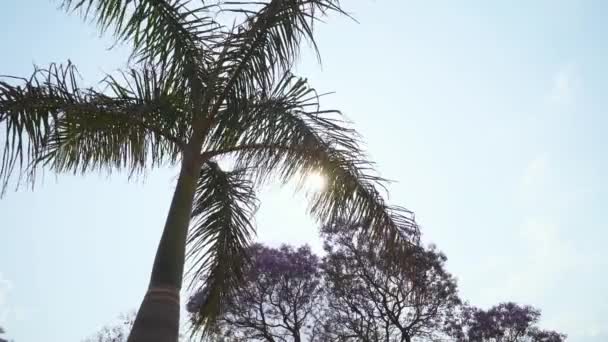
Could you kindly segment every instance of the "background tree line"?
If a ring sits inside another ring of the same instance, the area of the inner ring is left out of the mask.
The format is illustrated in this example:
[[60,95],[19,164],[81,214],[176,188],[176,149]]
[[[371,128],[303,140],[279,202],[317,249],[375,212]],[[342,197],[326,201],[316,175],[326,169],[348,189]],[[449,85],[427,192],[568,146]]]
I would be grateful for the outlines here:
[[[360,227],[335,225],[323,227],[324,253],[322,257],[314,254],[308,246],[295,247],[287,245],[275,248],[259,244],[252,244],[247,251],[250,262],[245,265],[244,284],[230,296],[215,324],[203,335],[188,336],[194,340],[221,341],[313,342],[332,341],[406,342],[421,341],[490,342],[564,342],[567,337],[559,332],[539,329],[540,311],[533,307],[506,302],[484,310],[470,305],[459,298],[456,279],[445,269],[446,256],[433,246],[412,245],[407,263],[397,260],[385,250],[377,248]],[[89,342],[124,342],[130,322],[127,318],[123,330],[107,328]],[[209,294],[207,288],[202,288],[188,300],[187,308],[193,325],[197,324],[199,308]]]

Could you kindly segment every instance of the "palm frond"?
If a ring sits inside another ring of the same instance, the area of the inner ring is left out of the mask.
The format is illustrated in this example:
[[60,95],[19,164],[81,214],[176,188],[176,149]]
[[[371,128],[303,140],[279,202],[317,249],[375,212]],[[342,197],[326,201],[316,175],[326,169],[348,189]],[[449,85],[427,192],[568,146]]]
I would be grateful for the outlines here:
[[217,112],[224,103],[230,92],[239,92],[241,98],[247,98],[260,89],[268,89],[276,76],[280,76],[292,66],[298,55],[301,42],[307,41],[316,48],[313,32],[314,23],[323,15],[330,11],[344,13],[340,7],[338,0],[271,0],[266,2],[254,1],[227,1],[222,3],[222,10],[244,15],[244,21],[235,28],[234,32],[228,35],[222,43],[227,48],[220,56],[217,63],[223,71],[224,79],[221,92],[215,100],[215,105],[211,113]]
[[141,125],[145,128],[153,130],[179,146],[184,145],[192,132],[192,127],[190,127],[192,113],[188,109],[188,94],[190,90],[186,82],[178,83],[173,80],[171,74],[161,66],[156,66],[152,64],[148,64],[140,69],[131,69],[127,72],[121,72],[121,79],[108,75],[103,82],[109,91],[112,98],[125,104],[125,113],[130,108],[139,109],[131,114],[139,115]]
[[[319,123],[341,133],[341,143],[347,145],[358,140],[358,135],[354,130],[347,127],[337,111],[321,111],[318,102],[319,96],[314,89],[309,87],[306,80],[295,76],[289,72],[285,72],[275,83],[270,90],[260,90],[248,97],[241,97],[238,91],[230,92],[225,107],[220,114],[213,129],[209,134],[204,149],[212,154],[227,152],[233,148],[240,149],[246,146],[257,147],[262,144],[272,142],[272,146],[280,146],[291,147],[302,139],[301,132],[281,123],[282,115],[287,112],[294,112],[303,117],[315,116]],[[278,162],[278,160],[270,158],[267,165],[262,168],[272,168],[272,162]],[[334,114],[339,118],[330,118]],[[352,149],[356,146],[348,146]]]
[[193,222],[188,240],[189,253],[188,258],[192,262],[190,270],[193,278],[193,284],[200,279],[205,279],[204,288],[199,290],[205,296],[200,302],[199,310],[194,317],[194,326],[207,329],[218,315],[226,298],[241,282],[243,275],[243,264],[246,260],[246,249],[254,232],[253,215],[257,207],[257,200],[253,189],[253,185],[248,179],[247,170],[243,169],[231,171],[224,171],[214,162],[207,162],[201,170],[192,214]]
[[110,30],[118,41],[132,41],[134,47],[133,56],[148,63],[154,62],[169,67],[176,77],[191,77],[197,75],[196,71],[204,67],[205,53],[214,42],[218,31],[221,27],[213,18],[209,10],[215,6],[204,6],[193,8],[187,6],[189,1],[173,0],[63,0],[63,7],[68,11],[79,11],[85,19],[90,19],[96,22],[102,32]]
[[113,79],[107,79],[116,96],[110,96],[92,89],[79,88],[77,70],[70,62],[66,66],[53,64],[47,69],[37,68],[30,78],[11,82],[6,78],[0,80],[0,125],[4,125],[4,146],[0,168],[0,175],[3,185],[7,185],[12,174],[17,173],[34,177],[38,165],[43,164],[49,165],[57,171],[83,172],[91,168],[127,168],[132,172],[141,170],[150,163],[155,164],[174,159],[183,144],[178,138],[179,126],[170,120],[178,116],[175,98],[181,98],[173,94],[159,75],[151,70],[140,74],[133,70],[135,89],[120,85]]
[[[278,175],[285,183],[295,176],[304,177],[311,172],[321,172],[327,180],[326,188],[311,197],[310,211],[323,225],[335,222],[357,222],[371,229],[371,238],[388,247],[409,246],[409,239],[417,239],[418,229],[411,212],[403,208],[387,205],[380,190],[385,189],[386,181],[373,172],[373,164],[369,162],[360,147],[358,136],[338,111],[320,109],[316,92],[302,79],[286,74],[268,94],[261,93],[255,98],[247,100],[230,99],[231,108],[239,111],[240,115],[221,114],[226,120],[225,125],[219,124],[213,139],[222,145],[212,147],[212,154],[223,153],[232,153],[239,167],[254,168],[258,179],[262,181],[270,175]],[[238,131],[231,135],[224,132]]]

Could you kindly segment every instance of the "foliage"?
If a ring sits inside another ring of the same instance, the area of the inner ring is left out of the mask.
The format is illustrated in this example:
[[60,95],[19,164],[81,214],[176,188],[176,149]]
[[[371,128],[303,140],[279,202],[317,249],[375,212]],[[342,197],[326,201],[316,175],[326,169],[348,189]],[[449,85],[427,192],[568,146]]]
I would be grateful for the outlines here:
[[[246,267],[245,281],[241,288],[231,296],[218,320],[214,330],[215,338],[230,341],[292,341],[315,340],[319,310],[322,304],[322,294],[320,262],[317,256],[306,246],[295,249],[289,246],[284,245],[279,248],[270,248],[256,243],[249,248],[250,262]],[[190,299],[188,306],[189,312],[197,312],[205,293],[201,291]]]
[[127,314],[129,315],[124,315],[119,318],[118,322],[104,326],[96,333],[92,336],[85,339],[83,342],[126,342],[129,333],[133,324],[135,318],[135,314]]
[[[374,251],[370,242],[354,238],[364,236],[361,230],[353,229],[331,230],[325,229],[326,255],[322,262],[306,247],[294,248],[286,246],[276,249],[257,244],[250,248],[251,262],[246,268],[245,283],[226,302],[214,330],[215,337],[233,341],[410,341],[415,338],[431,339],[444,336],[443,329],[448,317],[455,313],[460,302],[457,295],[455,280],[444,269],[445,257],[432,249],[417,249],[415,255],[411,257],[416,266],[407,267],[402,263],[396,263],[378,251]],[[194,314],[207,294],[203,290],[191,298],[187,309]]]
[[[541,315],[539,309],[510,302],[500,304],[485,310],[461,303],[456,292],[456,280],[444,270],[446,257],[432,248],[415,250],[414,264],[407,269],[376,249],[366,240],[361,239],[361,231],[326,227],[324,231],[326,256],[321,260],[306,246],[295,248],[284,244],[277,249],[254,243],[246,250],[250,261],[246,264],[243,283],[222,308],[222,312],[204,340],[215,341],[305,341],[313,342],[346,341],[392,342],[397,341],[511,342],[565,342],[566,335],[550,330],[540,329],[537,325]],[[99,333],[84,342],[123,342],[132,323],[132,315],[123,317],[118,325],[104,327]],[[193,318],[207,295],[203,290],[190,297],[187,308]]]
[[541,314],[539,310],[529,306],[524,306],[510,302],[502,303],[485,310],[469,306],[464,306],[459,315],[449,322],[447,326],[447,331],[457,342],[564,342],[567,336],[556,331],[542,330],[536,326]]
[[342,226],[329,226],[324,229],[326,256],[324,262],[324,270],[327,292],[326,332],[330,341],[390,341],[435,340],[443,336],[442,329],[448,318],[453,315],[460,302],[457,293],[456,281],[445,269],[446,257],[432,248],[427,249],[412,245],[408,264],[400,263],[394,255],[385,253],[363,235],[362,231]]
[[[126,314],[120,315],[117,321],[110,324],[105,325],[97,332],[91,336],[83,340],[82,342],[126,342],[130,331],[133,325],[135,318],[135,313]],[[185,341],[182,337],[179,341]]]

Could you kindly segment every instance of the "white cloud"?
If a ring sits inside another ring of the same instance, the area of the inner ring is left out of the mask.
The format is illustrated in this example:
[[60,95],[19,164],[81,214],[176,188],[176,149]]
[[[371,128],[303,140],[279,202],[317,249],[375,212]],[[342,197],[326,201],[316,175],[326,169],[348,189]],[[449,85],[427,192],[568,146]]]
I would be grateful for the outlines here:
[[581,342],[603,342],[608,341],[608,332],[603,328],[605,325],[601,318],[588,313],[579,314],[574,312],[564,312],[556,314],[558,315],[551,323],[549,328],[568,333],[568,341]]
[[[563,272],[576,261],[576,254],[572,245],[560,230],[559,217],[553,216],[551,210],[547,211],[547,203],[555,199],[556,194],[565,188],[571,187],[564,180],[558,181],[560,178],[549,159],[546,155],[541,155],[531,160],[525,167],[521,180],[525,199],[534,200],[527,207],[528,211],[518,232],[520,244],[523,254],[527,259],[522,270],[522,276],[535,278],[552,277],[555,273]],[[539,279],[541,285],[545,280]]]
[[569,104],[574,101],[576,93],[580,87],[581,81],[577,67],[571,64],[564,66],[555,72],[553,76],[550,93],[549,94],[549,102],[556,104]]
[[563,235],[556,223],[551,222],[547,219],[532,218],[526,221],[520,231],[520,235],[525,243],[530,253],[531,258],[535,265],[543,268],[548,273],[566,272],[578,262],[577,254],[573,247]]
[[558,223],[549,217],[537,216],[531,216],[524,220],[515,232],[507,254],[495,255],[487,259],[488,265],[488,273],[494,273],[496,278],[489,282],[479,295],[480,304],[487,305],[492,305],[500,301],[513,301],[542,307],[551,296],[560,286],[564,277],[575,271],[582,261],[582,256],[578,255],[574,247]]
[[593,310],[588,310],[588,305],[594,301],[588,297],[597,296],[595,287],[579,297],[578,302],[566,296],[561,304],[554,303],[556,294],[566,293],[573,294],[602,267],[603,258],[594,249],[581,249],[574,234],[580,237],[579,227],[573,226],[574,220],[570,211],[583,206],[590,191],[586,179],[579,174],[568,173],[567,167],[559,164],[559,159],[552,158],[542,152],[523,166],[519,182],[522,198],[522,223],[517,231],[515,243],[508,256],[504,256],[499,268],[505,270],[501,281],[487,294],[537,306],[541,309],[552,307],[543,312],[542,327],[569,333],[569,340],[579,342],[591,342],[608,341],[606,332],[601,327],[606,325],[602,315],[597,313],[607,310],[598,303]]
[[525,168],[523,173],[522,182],[523,186],[527,188],[535,186],[543,182],[546,178],[548,174],[548,162],[546,156],[539,156],[531,161]]
[[38,311],[34,309],[27,308],[18,306],[13,306],[10,312],[10,316],[12,320],[17,321],[15,322],[25,321],[31,318],[34,314],[38,313]]
[[586,335],[593,338],[600,336],[602,333],[600,329],[601,328],[595,327],[590,329],[589,329],[585,335]]
[[521,260],[514,261],[521,264],[506,276],[506,288],[502,290],[526,301],[535,301],[558,283],[559,277],[572,271],[579,263],[580,259],[574,248],[563,235],[557,224],[543,218],[530,218],[524,222],[519,231]]
[[541,154],[532,159],[524,166],[519,183],[520,188],[519,191],[520,199],[530,215],[534,216],[556,202],[559,198],[559,192],[565,188],[571,188],[570,180],[561,178],[554,162],[545,154]]

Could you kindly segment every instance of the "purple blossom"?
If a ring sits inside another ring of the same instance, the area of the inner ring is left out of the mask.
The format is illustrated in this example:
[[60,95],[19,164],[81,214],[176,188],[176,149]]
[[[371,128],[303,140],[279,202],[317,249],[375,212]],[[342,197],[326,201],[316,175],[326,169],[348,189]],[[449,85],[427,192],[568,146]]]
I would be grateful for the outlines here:
[[[310,336],[315,328],[316,310],[320,307],[321,293],[321,277],[319,259],[308,246],[296,248],[284,244],[277,249],[258,244],[253,244],[247,249],[248,261],[244,269],[244,282],[222,305],[222,312],[213,330],[218,339],[235,340],[255,340],[278,341],[288,340],[301,341],[304,336]],[[188,305],[188,312],[195,313],[207,297],[206,290],[202,289],[190,298]]]
[[539,310],[533,307],[520,305],[512,302],[508,302],[499,304],[486,310],[468,306],[464,306],[461,310],[461,314],[446,325],[446,331],[459,342],[484,342],[488,341],[521,342],[560,342],[565,341],[566,336],[557,332],[539,329],[536,325],[540,318],[541,314]]

